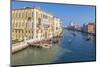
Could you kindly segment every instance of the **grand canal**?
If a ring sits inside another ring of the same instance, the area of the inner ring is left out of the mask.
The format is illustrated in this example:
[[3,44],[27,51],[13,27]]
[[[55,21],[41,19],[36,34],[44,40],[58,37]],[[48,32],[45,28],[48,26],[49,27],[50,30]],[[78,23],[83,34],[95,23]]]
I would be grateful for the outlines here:
[[[95,36],[80,32],[68,30],[65,29],[63,33],[63,37],[61,38],[60,39],[59,43],[55,44],[53,44],[53,46],[51,48],[47,49],[48,48],[43,48],[29,47],[23,50],[12,55],[12,65],[20,65],[35,64],[40,64],[55,63],[71,62],[80,61],[95,61],[96,48],[95,37]],[[90,37],[90,39],[87,38]]]

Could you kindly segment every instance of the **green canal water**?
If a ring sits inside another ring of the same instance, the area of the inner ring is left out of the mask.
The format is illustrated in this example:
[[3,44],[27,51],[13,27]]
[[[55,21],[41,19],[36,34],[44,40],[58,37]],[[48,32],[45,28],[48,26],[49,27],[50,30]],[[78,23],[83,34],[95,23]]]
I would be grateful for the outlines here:
[[[48,49],[49,48],[43,48],[29,47],[21,51],[14,54],[12,54],[12,58],[11,58],[12,60],[11,61],[12,65],[20,65],[39,64],[60,63],[71,62],[86,61],[95,61],[96,57],[95,54],[96,56],[96,47],[95,40],[95,36],[90,35],[85,33],[72,31],[68,30],[64,30],[63,35],[64,36],[60,39],[59,43],[55,44],[52,45],[54,46]],[[91,37],[89,40],[86,38]],[[74,33],[76,34],[73,34]]]

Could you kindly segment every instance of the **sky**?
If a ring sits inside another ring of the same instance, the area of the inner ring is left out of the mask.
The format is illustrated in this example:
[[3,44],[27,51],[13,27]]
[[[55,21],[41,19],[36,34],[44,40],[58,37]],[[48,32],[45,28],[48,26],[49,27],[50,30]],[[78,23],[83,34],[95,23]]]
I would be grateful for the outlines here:
[[85,24],[89,22],[95,22],[95,6],[88,6],[84,5],[86,6],[78,5],[66,4],[62,4],[48,3],[33,2],[29,2],[17,1],[13,1],[12,4],[12,10],[13,8],[28,7],[32,7],[36,6],[41,8],[43,10],[47,12],[49,12],[53,14],[55,16],[60,18],[62,22],[62,25],[65,26],[69,24],[71,22],[73,22],[80,25]]

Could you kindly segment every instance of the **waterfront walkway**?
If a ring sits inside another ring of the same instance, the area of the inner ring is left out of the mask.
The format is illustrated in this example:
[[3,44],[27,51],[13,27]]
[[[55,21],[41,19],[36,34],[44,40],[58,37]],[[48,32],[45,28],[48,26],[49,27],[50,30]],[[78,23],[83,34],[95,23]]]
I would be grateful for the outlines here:
[[45,48],[50,48],[52,46],[51,43],[52,38],[47,38],[49,39],[44,40],[46,39],[38,40],[32,39],[23,41],[19,43],[13,44],[12,45],[12,53],[14,53],[23,49],[29,46],[33,46]]
[[27,42],[24,41],[19,43],[13,44],[12,45],[12,53],[16,52],[27,47],[28,47],[28,46]]

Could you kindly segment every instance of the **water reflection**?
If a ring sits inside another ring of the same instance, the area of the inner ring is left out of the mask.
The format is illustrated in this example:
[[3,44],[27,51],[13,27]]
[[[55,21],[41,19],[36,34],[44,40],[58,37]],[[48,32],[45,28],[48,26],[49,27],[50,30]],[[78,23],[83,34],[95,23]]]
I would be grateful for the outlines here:
[[90,34],[82,33],[83,37],[86,41],[95,41],[95,39],[96,39],[94,35]]
[[77,32],[75,31],[71,31],[70,35],[71,35],[69,39],[68,41],[67,39],[69,47],[71,47],[71,45],[77,35]]
[[[88,61],[95,60],[95,36],[90,35],[80,32],[73,31],[69,30],[64,30],[63,35],[62,39],[61,37],[58,43],[53,44],[53,47],[49,48],[50,49],[43,48],[29,47],[25,49],[24,50],[19,52],[12,55],[12,64],[15,65],[20,65],[33,64],[37,64],[52,63],[61,63],[66,62],[81,61]],[[87,41],[86,39],[89,37],[91,39]]]
[[[19,65],[21,64],[21,65],[24,65],[24,64],[43,64],[43,63],[49,63],[52,62],[53,60],[56,59],[56,57],[62,54],[62,52],[65,52],[65,50],[62,49],[61,47],[58,46],[58,44],[54,45],[54,47],[47,49],[46,48],[42,48],[40,49],[40,48],[37,48],[35,47],[33,48],[33,47],[29,47],[27,49],[24,50],[15,54],[12,56],[12,64]],[[63,51],[61,52],[61,51]],[[69,52],[69,51],[68,51]]]

